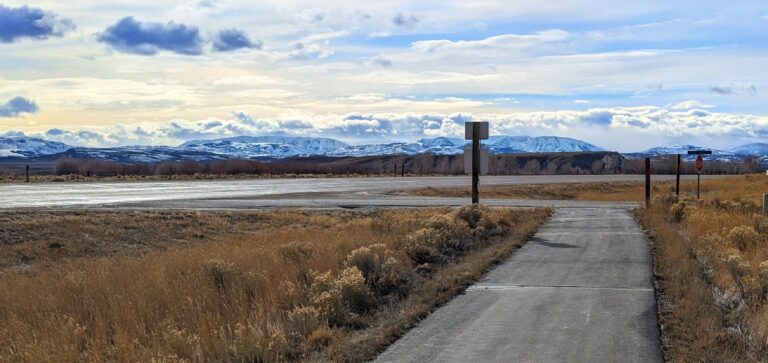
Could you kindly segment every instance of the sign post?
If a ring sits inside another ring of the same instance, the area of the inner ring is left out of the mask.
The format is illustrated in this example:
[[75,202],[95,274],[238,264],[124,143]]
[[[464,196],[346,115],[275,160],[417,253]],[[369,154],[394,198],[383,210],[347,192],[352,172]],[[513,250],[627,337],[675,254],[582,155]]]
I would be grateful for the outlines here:
[[697,199],[700,199],[700,177],[702,172],[704,168],[704,161],[702,155],[708,155],[712,154],[712,150],[696,150],[692,151],[688,151],[688,155],[697,155],[695,166],[697,173]]
[[651,195],[651,158],[645,158],[645,205],[647,209],[650,205]]
[[472,144],[471,153],[472,163],[471,167],[472,171],[472,204],[479,204],[479,176],[481,172],[481,153],[480,140],[489,138],[489,122],[465,122],[465,139],[472,140]]

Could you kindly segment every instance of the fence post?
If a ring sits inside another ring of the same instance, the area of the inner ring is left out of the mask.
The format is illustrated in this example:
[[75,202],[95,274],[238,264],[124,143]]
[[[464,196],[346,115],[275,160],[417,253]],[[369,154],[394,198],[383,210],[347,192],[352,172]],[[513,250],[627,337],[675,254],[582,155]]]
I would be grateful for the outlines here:
[[26,182],[29,183],[30,181],[30,166],[28,165],[27,164],[25,169],[26,171]]
[[403,163],[401,170],[401,177],[404,177],[405,167],[405,166]]
[[680,185],[681,165],[681,154],[677,154],[677,162],[676,183],[676,197],[679,202],[680,194]]
[[396,177],[397,175],[397,165],[395,162],[393,169],[393,177]]
[[645,158],[645,204],[647,209],[650,205],[651,195],[651,158]]

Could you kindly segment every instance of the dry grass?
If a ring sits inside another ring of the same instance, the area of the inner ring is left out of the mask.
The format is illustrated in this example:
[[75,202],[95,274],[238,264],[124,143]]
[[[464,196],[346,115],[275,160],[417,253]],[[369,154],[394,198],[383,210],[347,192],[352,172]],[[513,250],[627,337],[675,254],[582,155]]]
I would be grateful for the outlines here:
[[768,217],[761,215],[761,194],[768,191],[768,176],[742,176],[727,179],[706,181],[702,201],[697,201],[689,196],[677,204],[673,198],[662,196],[655,199],[650,209],[637,209],[637,216],[654,241],[657,282],[659,292],[660,319],[668,360],[675,362],[706,361],[765,361],[768,357]]
[[282,228],[290,228],[311,226],[330,227],[353,219],[357,215],[350,212],[276,211],[272,212],[254,211],[210,212],[166,211],[147,212],[119,211],[95,211],[81,210],[70,212],[0,212],[0,271],[12,268],[25,268],[39,264],[47,264],[74,258],[122,255],[135,255],[154,250],[163,250],[173,246],[198,244],[234,235],[251,234]]
[[[67,260],[22,272],[0,274],[0,361],[189,362],[226,361],[249,362],[311,360],[363,361],[401,334],[405,329],[523,243],[549,214],[549,210],[528,210],[465,208],[459,210],[445,209],[387,211],[343,217],[290,214],[284,228],[249,234],[226,234],[203,243],[152,250],[136,256],[118,256]],[[221,226],[211,231],[228,230]]]
[[[644,182],[590,182],[587,183],[530,184],[481,187],[481,196],[488,198],[511,199],[545,199],[599,201],[644,201]],[[768,180],[766,176],[757,174],[716,179],[702,179],[701,184],[702,198],[719,198],[724,200],[740,198],[757,202],[761,201],[762,193],[766,191],[760,181]],[[432,197],[470,197],[470,188],[433,188],[429,187],[412,191],[412,195]],[[652,182],[652,196],[674,194],[675,190],[674,182],[670,181]],[[696,181],[683,181],[681,185],[681,197],[695,197],[696,189]]]
[[[486,198],[501,199],[546,199],[569,200],[599,200],[626,201],[641,200],[644,191],[643,184],[635,182],[591,182],[585,183],[539,184],[528,184],[493,186],[481,187],[481,195]],[[431,197],[469,197],[471,192],[469,188],[428,188],[418,189],[411,192],[412,195]]]

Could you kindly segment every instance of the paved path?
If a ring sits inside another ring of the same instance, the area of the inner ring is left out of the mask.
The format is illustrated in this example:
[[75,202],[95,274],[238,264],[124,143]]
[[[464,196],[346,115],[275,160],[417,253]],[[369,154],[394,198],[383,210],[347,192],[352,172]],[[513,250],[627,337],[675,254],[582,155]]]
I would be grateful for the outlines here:
[[[48,207],[67,207],[113,205],[132,203],[154,202],[155,207],[163,204],[157,201],[184,201],[200,199],[223,200],[270,198],[287,199],[285,195],[293,195],[307,193],[358,193],[365,192],[381,194],[390,191],[428,187],[466,187],[471,184],[468,176],[453,177],[362,178],[361,178],[266,179],[201,181],[129,182],[89,182],[0,184],[0,209]],[[590,176],[556,175],[542,176],[487,176],[482,178],[481,185],[533,184],[614,181],[643,181],[643,175],[598,175]],[[655,176],[653,180],[671,180],[672,176]]]
[[662,362],[652,278],[652,263],[650,246],[643,233],[625,208],[570,208],[557,210],[555,214],[526,245],[461,295],[437,310],[380,355],[376,362]]

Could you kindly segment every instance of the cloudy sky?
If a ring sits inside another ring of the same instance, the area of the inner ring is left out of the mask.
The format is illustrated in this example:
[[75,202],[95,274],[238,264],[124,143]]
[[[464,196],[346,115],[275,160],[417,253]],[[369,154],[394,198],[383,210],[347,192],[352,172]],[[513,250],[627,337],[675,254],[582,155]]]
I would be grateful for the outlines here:
[[465,120],[488,120],[494,134],[569,136],[617,151],[634,151],[652,146],[690,143],[721,148],[768,140],[768,1],[659,0],[622,2],[604,0],[352,1],[201,0],[195,1],[14,1],[0,0],[0,134],[34,135],[78,145],[177,144],[185,140],[240,135],[283,134],[333,137],[353,143],[415,140],[424,137],[461,136]]

